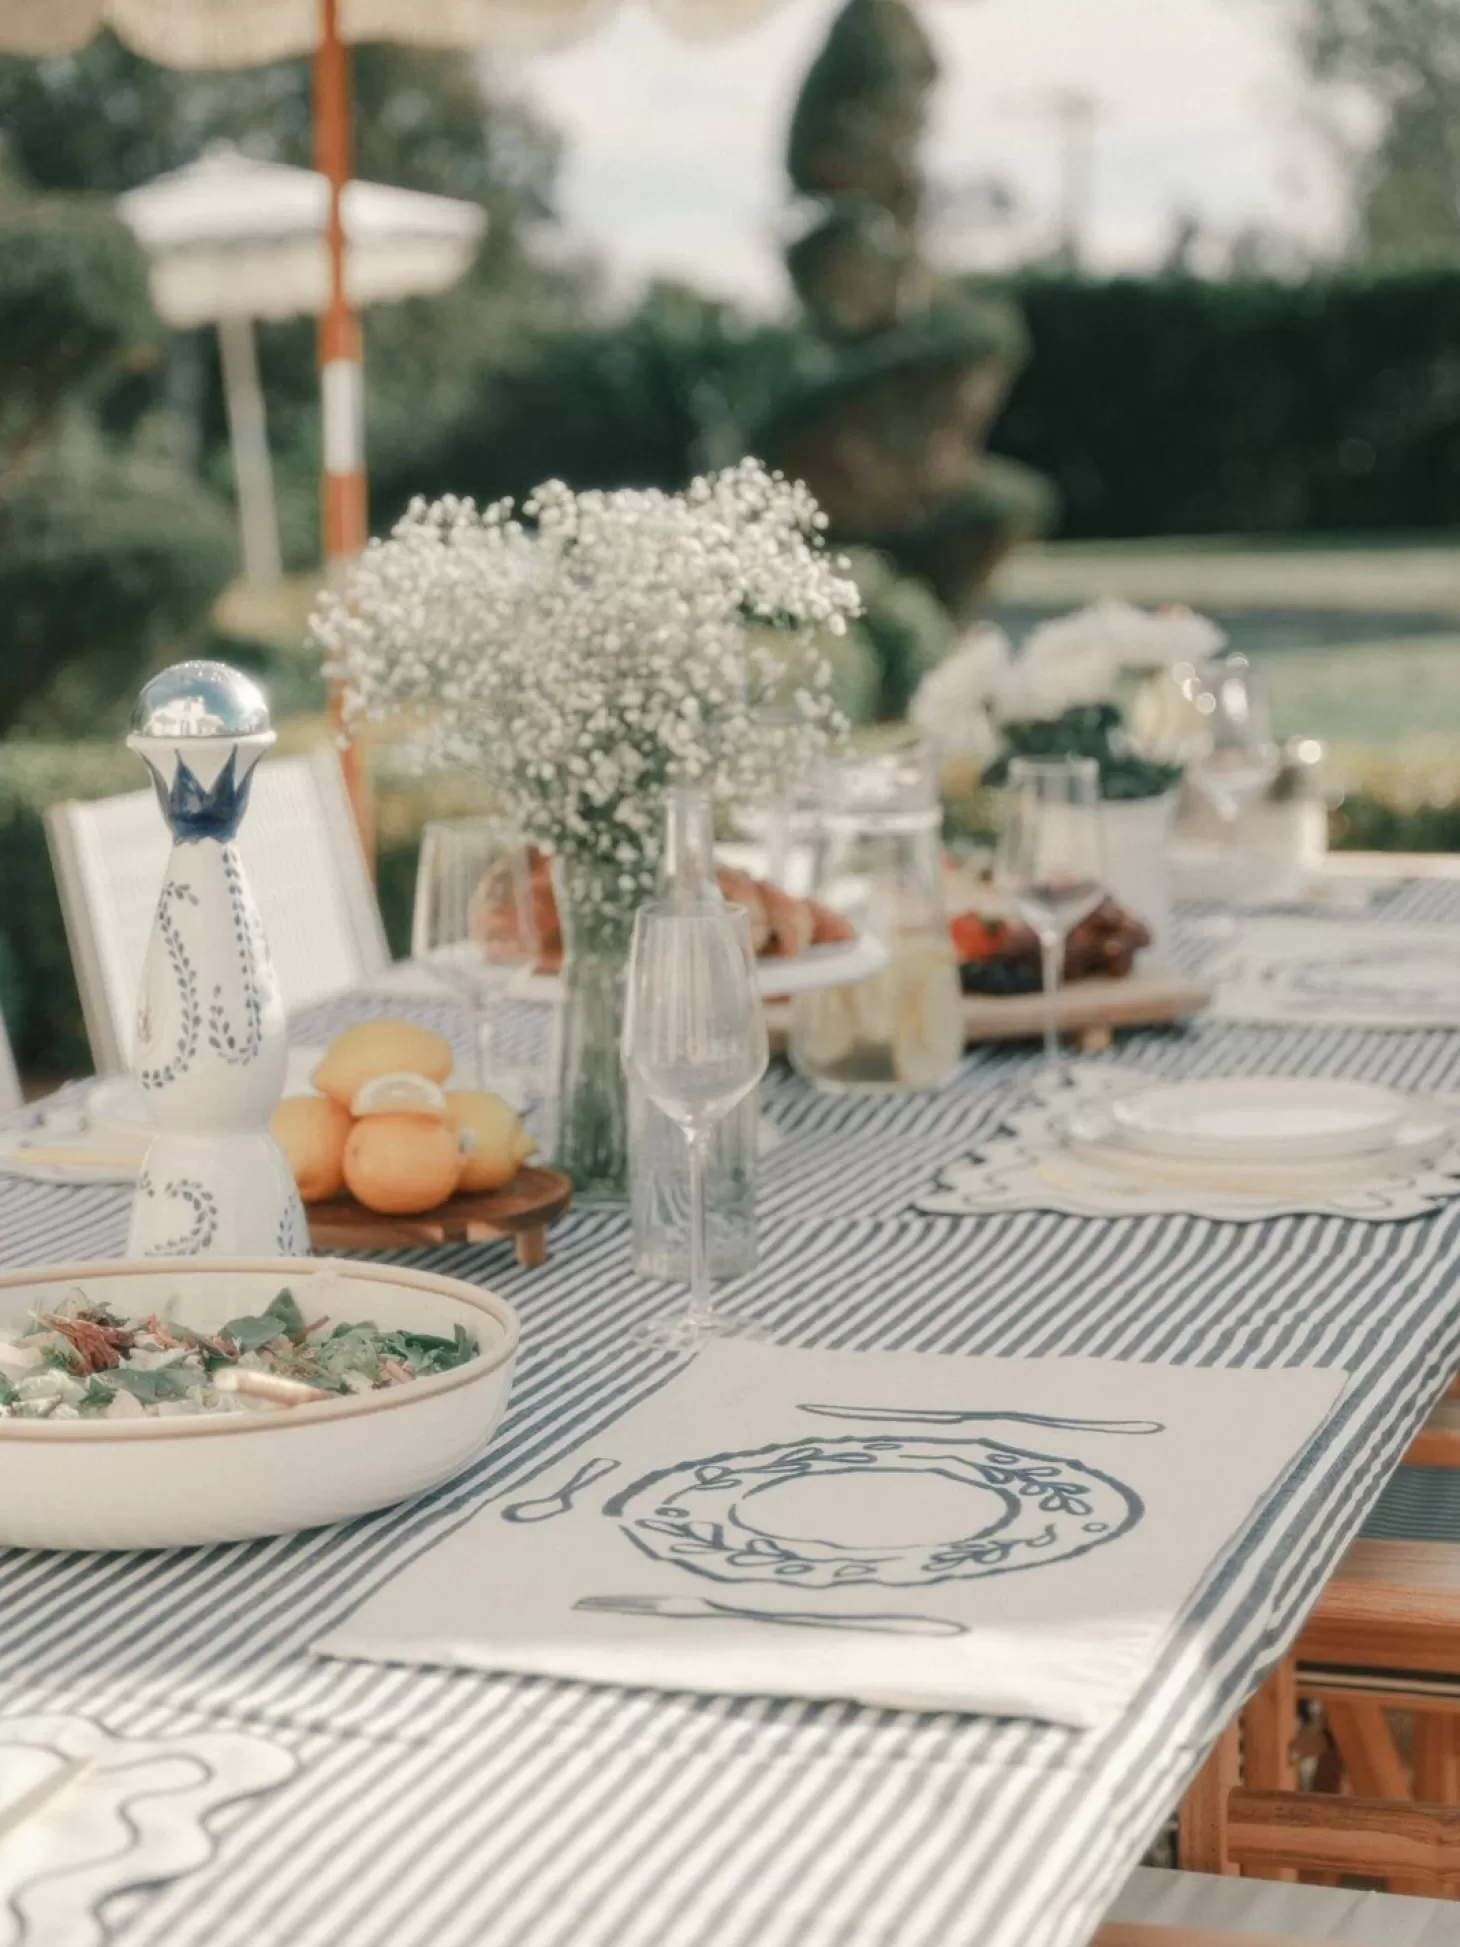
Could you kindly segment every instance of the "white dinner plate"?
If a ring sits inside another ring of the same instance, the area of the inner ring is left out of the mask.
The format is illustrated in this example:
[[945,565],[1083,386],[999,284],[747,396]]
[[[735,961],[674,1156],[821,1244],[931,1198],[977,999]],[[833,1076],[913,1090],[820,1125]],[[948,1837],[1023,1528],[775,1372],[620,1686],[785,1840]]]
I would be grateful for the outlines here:
[[1267,1161],[1291,1165],[1316,1158],[1370,1154],[1390,1144],[1407,1111],[1404,1099],[1392,1091],[1372,1085],[1331,1079],[1260,1076],[1157,1085],[1115,1098],[1109,1105],[1112,1120],[1128,1144],[1156,1155],[1237,1163]]
[[1130,1144],[1116,1124],[1109,1104],[1089,1103],[1067,1112],[1057,1124],[1066,1146],[1103,1167],[1196,1189],[1211,1187],[1218,1181],[1247,1195],[1282,1197],[1300,1183],[1330,1185],[1404,1173],[1428,1166],[1454,1145],[1456,1130],[1451,1113],[1441,1105],[1415,1101],[1385,1147],[1371,1152],[1294,1158],[1280,1166],[1270,1160],[1213,1159],[1158,1153]]
[[[796,957],[762,958],[757,963],[758,987],[763,999],[775,999],[858,982],[884,970],[890,957],[885,943],[874,935],[862,933],[853,940],[812,947]],[[562,999],[562,983],[559,975],[533,974],[513,984],[512,995],[517,999],[554,1005]]]

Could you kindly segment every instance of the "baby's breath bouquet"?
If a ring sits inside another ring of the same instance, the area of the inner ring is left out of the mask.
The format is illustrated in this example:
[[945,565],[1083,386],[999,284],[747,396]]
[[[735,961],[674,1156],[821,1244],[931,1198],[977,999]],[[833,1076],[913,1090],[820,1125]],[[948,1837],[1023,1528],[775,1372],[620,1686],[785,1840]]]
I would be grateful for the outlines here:
[[577,1173],[600,1185],[622,1169],[622,1096],[616,1049],[618,991],[633,909],[654,885],[668,786],[691,782],[727,792],[752,788],[764,776],[807,770],[840,725],[818,636],[841,633],[861,606],[856,588],[821,542],[824,519],[807,489],[748,459],[674,494],[651,489],[577,493],[550,481],[522,504],[416,500],[388,538],[370,545],[339,592],[322,595],[310,627],[342,692],[346,727],[367,718],[396,725],[426,760],[473,768],[527,840],[553,857],[568,956],[563,1095],[584,1098],[577,1069],[602,1070],[586,1089],[599,1105],[559,1103],[566,1122],[614,1121],[581,1137],[596,1153]]

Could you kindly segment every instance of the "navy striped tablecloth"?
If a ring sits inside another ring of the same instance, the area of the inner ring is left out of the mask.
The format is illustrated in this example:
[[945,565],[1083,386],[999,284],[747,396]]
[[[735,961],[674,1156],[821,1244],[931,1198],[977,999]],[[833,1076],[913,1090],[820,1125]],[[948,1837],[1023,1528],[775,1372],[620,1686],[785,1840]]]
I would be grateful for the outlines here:
[[[74,1709],[125,1735],[244,1725],[278,1737],[301,1759],[295,1780],[219,1821],[212,1863],[167,1887],[121,1896],[106,1916],[124,1947],[861,1947],[1080,1947],[1199,1763],[1206,1745],[1286,1644],[1460,1356],[1460,1206],[1388,1226],[1302,1216],[1237,1227],[1177,1216],[1089,1220],[1031,1212],[970,1221],[916,1215],[913,1196],[989,1128],[1033,1059],[1027,1052],[983,1051],[939,1098],[898,1103],[823,1098],[777,1073],[764,1098],[785,1139],[765,1166],[763,1261],[732,1299],[798,1344],[1231,1364],[1337,1364],[1356,1378],[1335,1420],[1211,1580],[1125,1720],[1100,1736],[1028,1724],[775,1700],[721,1699],[342,1663],[313,1658],[307,1645],[410,1557],[468,1518],[485,1497],[519,1489],[660,1384],[673,1363],[624,1347],[625,1327],[674,1297],[631,1278],[623,1218],[583,1213],[556,1231],[550,1266],[523,1274],[501,1247],[417,1253],[416,1261],[495,1285],[522,1310],[526,1347],[509,1417],[485,1461],[428,1500],[335,1530],[238,1547],[131,1557],[0,1555],[0,1711]],[[1167,1075],[1266,1070],[1355,1076],[1413,1087],[1460,1088],[1460,1035],[1208,1026],[1130,1039],[1120,1056]],[[95,1257],[121,1247],[127,1196],[0,1180],[0,1234],[7,1263]],[[1424,885],[1396,895],[1354,928],[1436,922],[1460,927],[1460,889]],[[308,1040],[383,1004],[352,998],[300,1023]],[[393,996],[384,1007],[456,1024],[443,1004]]]

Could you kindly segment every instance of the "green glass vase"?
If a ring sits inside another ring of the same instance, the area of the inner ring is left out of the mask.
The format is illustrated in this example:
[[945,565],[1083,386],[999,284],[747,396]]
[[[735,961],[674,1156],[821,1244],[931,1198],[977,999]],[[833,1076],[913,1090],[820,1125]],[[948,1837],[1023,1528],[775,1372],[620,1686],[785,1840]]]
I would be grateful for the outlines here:
[[555,1164],[572,1178],[576,1203],[625,1202],[629,1184],[629,1124],[626,1086],[620,1055],[626,968],[638,895],[619,888],[619,871],[601,874],[558,863],[554,876],[563,947],[562,1000],[557,1027]]

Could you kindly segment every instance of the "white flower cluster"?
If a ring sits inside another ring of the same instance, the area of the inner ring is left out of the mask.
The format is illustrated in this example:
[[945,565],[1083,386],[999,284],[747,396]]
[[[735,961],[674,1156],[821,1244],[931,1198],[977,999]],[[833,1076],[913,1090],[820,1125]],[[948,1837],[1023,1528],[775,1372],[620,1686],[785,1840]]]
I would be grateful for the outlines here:
[[510,501],[479,509],[469,500],[415,501],[387,540],[371,543],[339,593],[321,596],[310,626],[342,691],[346,726],[365,718],[392,723],[409,736],[425,759],[478,768],[525,837],[592,882],[631,896],[651,886],[667,784],[702,779],[728,789],[746,788],[772,767],[806,770],[841,724],[829,692],[830,668],[809,642],[818,626],[839,634],[861,607],[859,593],[821,543],[825,520],[808,490],[748,459],[674,495],[655,490],[574,493],[557,481],[539,487],[517,513]]
[[1143,610],[1123,601],[1105,600],[1033,628],[1015,657],[1001,631],[989,626],[978,628],[922,681],[910,709],[911,720],[949,755],[977,759],[992,757],[998,749],[998,724],[1050,721],[1075,708],[1113,701],[1120,675],[1195,666],[1217,654],[1227,639],[1215,622],[1186,608]]
[[909,707],[909,721],[946,756],[981,765],[988,763],[999,751],[1000,739],[992,714],[994,702],[1010,679],[1012,664],[1009,642],[1003,631],[989,623],[973,627],[938,665],[922,679]]

